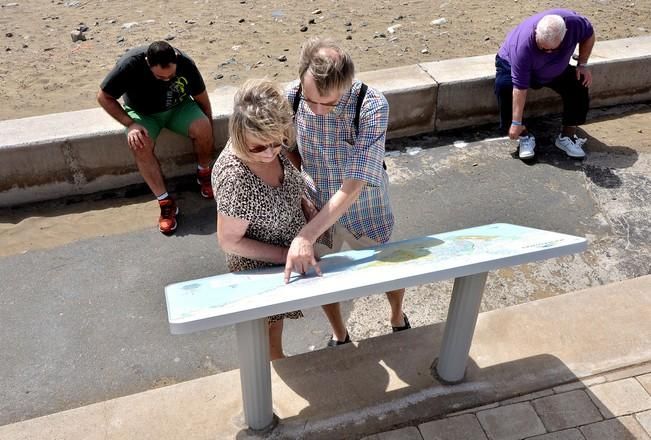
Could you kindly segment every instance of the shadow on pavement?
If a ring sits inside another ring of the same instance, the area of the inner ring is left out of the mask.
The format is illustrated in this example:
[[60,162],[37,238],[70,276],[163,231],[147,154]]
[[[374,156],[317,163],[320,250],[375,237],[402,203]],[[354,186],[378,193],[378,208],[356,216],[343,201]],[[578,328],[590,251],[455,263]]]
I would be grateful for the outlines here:
[[[443,385],[433,378],[430,368],[438,352],[443,325],[435,324],[400,333],[363,340],[358,343],[311,353],[309,361],[302,355],[274,362],[273,369],[291,392],[274,390],[274,408],[283,410],[283,399],[307,404],[294,416],[282,419],[274,431],[264,438],[357,439],[370,434],[415,425],[440,418],[448,414],[551,388],[579,380],[557,356],[543,354],[481,368],[473,358],[469,359],[465,380],[457,385]],[[570,390],[567,403],[592,401],[604,414],[594,408],[578,423],[571,407],[561,415],[544,411],[550,400],[531,403],[525,401],[486,410],[478,416],[484,430],[520,432],[522,438],[569,429],[601,431],[611,433],[603,438],[634,439],[634,435],[588,390]],[[243,429],[236,438],[241,439],[251,438],[251,433]],[[502,424],[505,419],[514,419],[506,428]],[[504,350],[495,340],[496,350]]]

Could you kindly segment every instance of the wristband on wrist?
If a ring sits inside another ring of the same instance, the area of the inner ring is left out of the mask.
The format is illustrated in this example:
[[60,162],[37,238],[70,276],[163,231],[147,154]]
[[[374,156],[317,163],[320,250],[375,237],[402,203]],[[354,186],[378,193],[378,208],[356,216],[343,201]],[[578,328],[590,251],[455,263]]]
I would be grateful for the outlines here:
[[586,67],[588,66],[587,62],[585,63],[579,63],[578,62],[577,67]]
[[511,124],[511,125],[516,126],[521,126],[523,125],[521,121],[519,121],[513,120]]

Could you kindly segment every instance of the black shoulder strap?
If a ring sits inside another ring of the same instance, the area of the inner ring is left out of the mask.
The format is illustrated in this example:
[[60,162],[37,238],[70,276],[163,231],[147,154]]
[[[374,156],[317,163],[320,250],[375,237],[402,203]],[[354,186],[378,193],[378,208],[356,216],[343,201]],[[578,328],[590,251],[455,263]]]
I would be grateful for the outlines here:
[[300,102],[300,97],[302,89],[301,86],[302,86],[300,82],[296,93],[292,102],[293,114],[296,115]]
[[356,108],[354,120],[354,124],[355,134],[357,135],[359,131],[360,114],[362,105],[368,88],[367,84],[362,83],[360,88],[356,105]]
[[[358,96],[356,106],[356,110],[354,119],[354,123],[355,135],[357,136],[359,132],[359,127],[361,107],[362,107],[365,96],[367,92],[368,86],[362,82]],[[383,170],[387,170],[386,164],[383,160]]]

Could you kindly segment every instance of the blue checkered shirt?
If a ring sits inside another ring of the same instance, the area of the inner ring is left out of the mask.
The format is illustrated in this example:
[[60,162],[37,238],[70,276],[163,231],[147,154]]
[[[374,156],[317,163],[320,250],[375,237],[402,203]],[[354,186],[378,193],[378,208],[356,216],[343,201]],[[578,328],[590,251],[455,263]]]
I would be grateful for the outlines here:
[[[343,95],[335,108],[326,115],[320,116],[313,113],[302,98],[295,116],[298,148],[302,161],[302,172],[309,196],[320,210],[341,187],[344,179],[360,180],[366,183],[360,195],[338,222],[356,237],[365,236],[381,243],[389,241],[393,229],[394,219],[390,204],[388,189],[388,177],[383,167],[386,133],[388,124],[389,108],[387,100],[380,92],[369,87],[360,111],[359,132],[355,133],[354,118],[361,81],[356,80],[349,91]],[[292,104],[297,94],[299,84],[297,80],[285,93]]]

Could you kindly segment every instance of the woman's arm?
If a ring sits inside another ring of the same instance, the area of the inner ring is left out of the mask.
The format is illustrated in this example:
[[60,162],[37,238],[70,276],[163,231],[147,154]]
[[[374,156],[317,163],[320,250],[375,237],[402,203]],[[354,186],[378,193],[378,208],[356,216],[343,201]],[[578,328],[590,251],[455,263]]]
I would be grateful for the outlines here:
[[283,247],[265,243],[244,237],[249,224],[249,221],[217,213],[217,237],[219,245],[225,252],[237,255],[254,260],[262,261],[279,264],[285,263],[288,249]]

